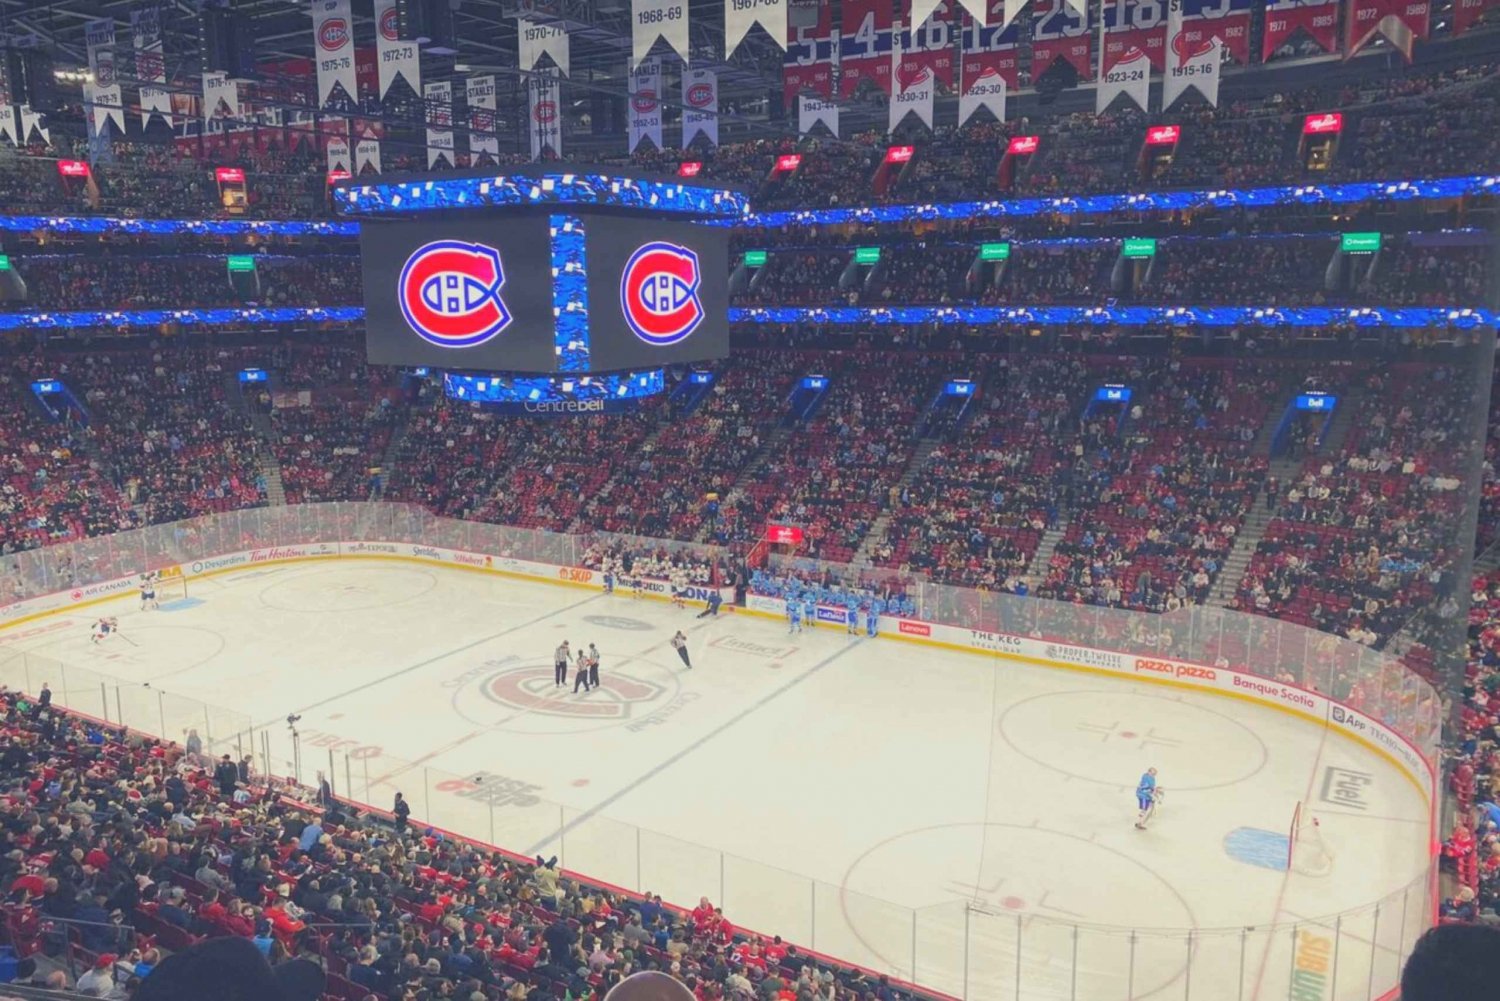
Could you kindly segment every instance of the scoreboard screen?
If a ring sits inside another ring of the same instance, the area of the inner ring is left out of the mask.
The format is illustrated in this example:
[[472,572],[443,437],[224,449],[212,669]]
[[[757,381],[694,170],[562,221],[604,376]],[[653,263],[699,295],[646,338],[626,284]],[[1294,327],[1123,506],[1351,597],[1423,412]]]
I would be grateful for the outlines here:
[[728,229],[647,216],[593,212],[560,206],[553,209],[453,216],[413,215],[390,221],[363,220],[360,237],[365,295],[368,357],[372,363],[477,372],[579,373],[643,369],[724,357],[728,352]]

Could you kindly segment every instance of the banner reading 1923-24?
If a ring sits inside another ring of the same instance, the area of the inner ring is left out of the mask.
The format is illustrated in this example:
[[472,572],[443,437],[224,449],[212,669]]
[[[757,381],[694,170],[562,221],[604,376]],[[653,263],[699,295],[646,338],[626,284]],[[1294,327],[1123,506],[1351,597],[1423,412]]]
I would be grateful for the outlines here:
[[1091,35],[1087,12],[1075,12],[1067,0],[1035,0],[1033,10],[1031,79],[1035,81],[1060,58],[1075,68],[1080,80],[1092,77]]

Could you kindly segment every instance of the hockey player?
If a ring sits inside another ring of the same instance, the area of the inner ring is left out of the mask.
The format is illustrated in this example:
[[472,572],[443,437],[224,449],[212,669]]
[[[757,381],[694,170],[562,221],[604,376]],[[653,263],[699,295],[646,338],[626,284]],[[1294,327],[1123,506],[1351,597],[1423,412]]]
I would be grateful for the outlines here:
[[152,573],[142,574],[139,590],[141,603],[140,607],[142,611],[149,609],[159,609],[156,593],[156,575]]
[[789,624],[789,634],[801,633],[802,624],[802,604],[797,597],[789,595],[786,601],[786,612]]
[[814,592],[809,590],[803,594],[803,618],[806,623],[815,628],[817,621],[817,608],[818,604]]
[[672,604],[679,609],[684,609],[688,588],[688,581],[686,573],[679,569],[675,569],[671,572],[670,585],[672,596]]
[[613,594],[615,585],[615,573],[613,560],[609,557],[605,557],[601,567],[603,582],[603,590],[605,594]]
[[1135,828],[1144,830],[1154,810],[1154,806],[1156,801],[1157,771],[1156,767],[1150,767],[1141,777],[1136,790],[1138,805],[1138,817]]
[[102,618],[96,622],[91,642],[96,644],[118,631],[118,621],[113,617]]
[[878,630],[878,621],[883,603],[878,599],[873,599],[866,605],[866,628],[868,637],[873,638],[877,636]]
[[859,632],[859,613],[858,606],[851,602],[846,609],[846,622],[848,635],[857,636]]

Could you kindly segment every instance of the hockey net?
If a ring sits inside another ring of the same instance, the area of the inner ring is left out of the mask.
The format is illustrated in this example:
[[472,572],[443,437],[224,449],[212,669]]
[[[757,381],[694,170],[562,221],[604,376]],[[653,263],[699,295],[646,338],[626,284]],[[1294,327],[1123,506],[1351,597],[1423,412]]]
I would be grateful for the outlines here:
[[156,573],[153,583],[158,603],[181,599],[187,597],[187,579],[179,572],[174,573],[166,571]]
[[1325,876],[1331,873],[1334,860],[1333,854],[1324,838],[1318,818],[1309,811],[1307,804],[1299,802],[1295,808],[1290,830],[1289,843],[1288,869],[1299,874],[1314,876]]

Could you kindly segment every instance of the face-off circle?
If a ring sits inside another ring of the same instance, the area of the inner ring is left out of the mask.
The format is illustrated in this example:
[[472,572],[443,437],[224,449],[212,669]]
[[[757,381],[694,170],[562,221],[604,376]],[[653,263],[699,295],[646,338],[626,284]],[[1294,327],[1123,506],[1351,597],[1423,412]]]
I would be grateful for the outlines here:
[[1269,755],[1261,738],[1233,717],[1177,698],[1128,692],[1073,691],[1048,693],[1024,699],[1008,707],[996,722],[997,732],[1016,753],[1048,769],[1086,782],[1115,786],[1132,786],[1146,766],[1160,768],[1165,786],[1182,791],[1214,788],[1245,781],[1263,768]]

